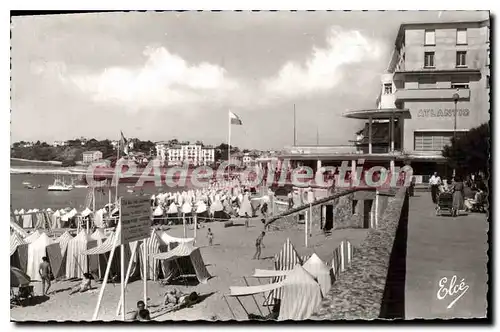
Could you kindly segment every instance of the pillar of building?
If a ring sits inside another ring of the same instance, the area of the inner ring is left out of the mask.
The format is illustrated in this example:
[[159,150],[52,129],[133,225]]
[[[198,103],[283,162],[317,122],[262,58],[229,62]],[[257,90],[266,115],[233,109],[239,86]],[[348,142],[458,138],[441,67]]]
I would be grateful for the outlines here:
[[400,132],[400,148],[399,146],[400,151],[403,151],[404,147],[404,121],[403,117],[400,117],[398,120],[398,124]]
[[395,162],[394,160],[390,160],[390,173],[392,177],[392,174],[394,174],[395,168]]
[[369,117],[368,136],[368,153],[371,154],[372,154],[372,120],[373,120],[371,116]]
[[351,162],[351,181],[355,181],[354,180],[356,176],[356,160],[353,159]]
[[317,166],[316,170],[317,172],[321,169],[322,165],[322,161],[321,160],[317,160]]
[[393,152],[394,150],[394,117],[391,116],[390,119],[390,151]]

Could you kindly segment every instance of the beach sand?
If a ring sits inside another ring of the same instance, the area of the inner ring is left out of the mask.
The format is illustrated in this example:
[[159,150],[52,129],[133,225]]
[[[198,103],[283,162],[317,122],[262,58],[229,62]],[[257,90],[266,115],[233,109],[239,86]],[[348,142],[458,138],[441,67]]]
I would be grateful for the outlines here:
[[[256,268],[265,269],[274,269],[273,258],[280,250],[288,237],[292,242],[301,256],[315,253],[326,262],[330,262],[333,256],[333,251],[341,241],[347,239],[356,247],[360,245],[366,236],[367,229],[350,229],[334,231],[327,239],[320,230],[314,230],[309,242],[309,248],[304,247],[304,230],[295,229],[266,232],[261,260],[252,260],[255,249],[255,239],[264,228],[259,217],[251,220],[249,229],[244,227],[244,221],[236,219],[233,227],[224,228],[224,224],[217,222],[203,224],[204,228],[198,230],[196,246],[201,247],[201,252],[208,270],[213,277],[207,283],[187,287],[181,279],[174,285],[163,285],[155,281],[148,281],[148,303],[152,319],[157,321],[174,320],[227,320],[231,319],[246,320],[246,315],[236,299],[226,296],[235,316],[233,316],[222,295],[228,295],[230,286],[245,286],[244,275],[250,285],[258,285],[260,281],[250,277]],[[11,319],[15,321],[40,321],[91,320],[98,298],[99,288],[88,293],[69,295],[69,290],[62,290],[78,285],[78,281],[71,282],[64,281],[53,284],[52,291],[57,291],[40,303],[25,307],[11,308]],[[164,293],[174,287],[184,292],[196,291],[203,296],[208,296],[201,302],[189,308],[166,314],[160,311]],[[120,284],[108,284],[104,294],[98,320],[117,320],[116,310],[120,295]],[[126,304],[127,312],[134,311],[137,301],[143,299],[143,280],[137,280],[128,285],[126,291]],[[259,313],[254,300],[250,297],[241,300],[250,313]],[[168,232],[173,236],[183,237],[182,225],[171,227]],[[207,230],[209,226],[214,234],[214,245],[208,248]],[[257,295],[256,299],[264,314],[268,313],[267,308],[261,307],[264,300],[263,295]],[[36,295],[41,293],[41,283],[34,283]],[[188,230],[188,236],[193,237],[193,230]],[[269,279],[263,279],[261,283],[270,283]]]

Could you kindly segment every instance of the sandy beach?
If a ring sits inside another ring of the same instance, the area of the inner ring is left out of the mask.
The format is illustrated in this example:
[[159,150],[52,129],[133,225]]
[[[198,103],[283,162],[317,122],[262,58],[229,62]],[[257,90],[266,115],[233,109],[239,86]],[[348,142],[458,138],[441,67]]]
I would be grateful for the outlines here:
[[[267,231],[260,260],[253,260],[255,238],[264,229],[259,217],[251,220],[249,228],[245,228],[243,220],[235,219],[235,226],[226,228],[219,222],[203,224],[204,228],[197,231],[197,246],[201,247],[201,252],[208,270],[213,277],[207,283],[194,286],[186,286],[181,279],[174,285],[163,286],[158,281],[148,281],[149,307],[152,319],[157,321],[172,320],[224,320],[235,319],[222,296],[229,293],[229,286],[245,286],[242,276],[246,276],[250,285],[258,285],[259,281],[250,277],[256,268],[273,269],[273,258],[280,250],[285,240],[289,238],[301,256],[315,252],[325,262],[331,261],[334,248],[343,240],[348,239],[355,247],[361,244],[366,236],[367,229],[355,229],[337,230],[327,238],[320,230],[315,230],[309,241],[309,248],[304,248],[304,231],[299,229],[274,231]],[[76,286],[78,282],[61,281],[53,284],[53,292],[45,299],[38,298],[38,304],[25,307],[11,308],[11,319],[15,321],[35,320],[39,321],[90,320],[97,302],[99,291],[98,289],[82,294],[69,295],[68,288]],[[186,308],[179,311],[165,314],[160,311],[164,293],[173,287],[186,292],[196,291],[202,296],[207,296],[203,301],[190,308]],[[115,315],[120,296],[120,284],[107,284],[98,320],[115,320],[120,318]],[[126,292],[126,307],[128,312],[134,310],[137,301],[143,298],[143,280],[136,280],[128,285]],[[246,319],[246,315],[236,299],[227,297],[237,320]],[[260,313],[251,297],[242,300],[249,312]],[[182,226],[171,227],[168,233],[181,238],[183,234]],[[214,234],[214,245],[208,248],[207,230],[209,226]],[[34,283],[36,295],[41,293],[41,283]],[[260,306],[264,300],[263,296],[256,296]],[[188,230],[188,236],[193,236],[193,230]]]

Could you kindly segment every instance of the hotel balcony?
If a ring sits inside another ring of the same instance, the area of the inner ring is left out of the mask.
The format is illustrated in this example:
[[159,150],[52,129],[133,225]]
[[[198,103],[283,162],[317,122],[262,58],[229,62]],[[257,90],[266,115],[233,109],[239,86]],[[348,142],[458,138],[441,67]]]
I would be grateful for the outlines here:
[[453,100],[453,94],[458,93],[460,97],[458,98],[461,100],[470,98],[470,89],[458,89],[460,90],[449,88],[433,88],[431,89],[400,89],[395,92],[395,99],[400,101],[411,100]]

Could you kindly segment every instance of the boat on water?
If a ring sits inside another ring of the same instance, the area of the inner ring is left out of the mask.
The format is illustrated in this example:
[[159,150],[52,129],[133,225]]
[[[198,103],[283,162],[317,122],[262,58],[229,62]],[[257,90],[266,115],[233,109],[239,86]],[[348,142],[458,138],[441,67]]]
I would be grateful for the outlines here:
[[65,192],[70,191],[73,189],[73,186],[65,183],[64,180],[59,180],[61,179],[56,178],[53,184],[48,186],[48,191],[61,191]]

